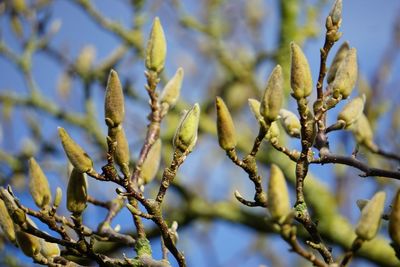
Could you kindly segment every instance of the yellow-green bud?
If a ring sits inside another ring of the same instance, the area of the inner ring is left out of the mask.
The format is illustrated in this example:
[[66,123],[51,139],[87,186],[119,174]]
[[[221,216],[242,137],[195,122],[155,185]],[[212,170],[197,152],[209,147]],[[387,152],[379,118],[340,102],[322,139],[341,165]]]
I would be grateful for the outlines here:
[[234,123],[230,113],[222,98],[216,96],[215,106],[216,104],[217,118],[217,125],[218,139],[220,147],[225,150],[229,150],[235,147],[237,143]]
[[338,27],[340,26],[342,18],[342,0],[336,0],[329,14],[330,18],[331,16],[332,24]]
[[285,178],[283,173],[280,168],[276,165],[272,163],[270,171],[270,178],[268,186],[268,195],[267,193],[268,201],[268,209],[270,212],[273,220],[279,221],[289,214],[291,209],[290,205],[289,194]]
[[273,70],[268,80],[266,88],[261,102],[260,109],[260,113],[263,117],[265,122],[269,124],[277,119],[280,109],[282,105],[283,97],[283,77],[281,65],[277,65]]
[[156,17],[153,22],[153,23],[146,50],[146,55],[145,64],[147,69],[160,73],[164,67],[167,49],[165,35],[162,26],[158,17]]
[[169,81],[165,86],[160,96],[160,101],[161,105],[166,105],[165,109],[167,110],[175,105],[179,98],[183,79],[184,75],[184,71],[183,68],[178,68],[178,69],[175,74]]
[[378,231],[380,224],[381,217],[383,212],[386,195],[382,190],[374,195],[372,199],[368,202],[361,212],[361,216],[355,230],[358,237],[364,240],[369,240],[373,239],[376,235]]
[[400,190],[398,190],[393,200],[392,205],[392,210],[389,217],[389,235],[394,244],[395,244],[400,247]]
[[116,142],[116,146],[114,154],[114,159],[117,164],[120,168],[121,171],[124,175],[129,176],[129,165],[130,155],[129,146],[125,133],[124,129],[121,124],[118,128],[111,129],[114,133],[115,131],[114,139]]
[[118,76],[117,72],[111,69],[108,79],[105,96],[105,114],[106,122],[109,127],[115,127],[123,122],[125,114],[123,90]]
[[55,197],[53,205],[56,207],[58,207],[60,205],[62,198],[62,190],[59,186],[58,188],[57,186],[56,191]]
[[41,249],[40,253],[45,257],[49,259],[60,255],[60,249],[58,245],[59,244],[47,242],[45,240],[41,239],[40,238]]
[[291,83],[291,87],[293,91],[292,96],[298,100],[302,98],[305,98],[310,95],[312,91],[313,85],[312,77],[308,61],[306,57],[300,47],[292,41],[291,46],[291,75],[290,79]]
[[351,93],[356,83],[358,74],[357,52],[355,48],[350,48],[345,57],[340,64],[337,70],[335,78],[331,84],[334,95],[340,94],[345,100]]
[[260,108],[261,104],[258,100],[250,98],[249,97],[248,102],[249,106],[251,111],[257,120],[261,125],[264,125],[265,123],[264,119],[261,114],[260,112]]
[[329,69],[327,76],[327,81],[329,85],[333,80],[334,80],[339,66],[344,59],[349,49],[350,49],[349,44],[348,42],[344,42],[340,47],[336,53]]
[[4,202],[2,201],[4,200],[0,199],[0,226],[2,229],[4,234],[8,239],[10,241],[13,243],[15,243],[16,237],[15,238],[15,233],[14,224],[12,219],[9,214]]
[[68,184],[67,191],[67,209],[74,214],[80,215],[85,209],[87,205],[87,186],[86,175],[75,168],[71,172]]
[[38,238],[19,229],[19,230],[16,231],[16,240],[18,245],[26,256],[33,257],[39,254],[41,249],[39,238]]
[[96,53],[95,47],[91,45],[90,45],[83,47],[83,48],[77,58],[75,64],[77,72],[81,74],[87,74],[90,70],[94,61]]
[[30,179],[29,186],[30,192],[33,198],[36,205],[40,208],[44,208],[45,206],[50,204],[51,200],[51,193],[49,185],[47,178],[43,172],[41,168],[34,158],[29,158],[29,173]]
[[161,159],[161,152],[162,144],[161,139],[158,139],[152,146],[148,153],[147,157],[143,163],[141,171],[141,177],[143,184],[147,184],[151,182],[155,177],[159,168]]
[[277,122],[275,121],[273,122],[272,122],[270,126],[266,135],[266,139],[272,142],[276,141],[280,134],[279,128]]
[[178,150],[183,153],[191,152],[196,143],[200,113],[200,108],[197,102],[190,110],[186,112],[182,118],[180,123],[175,133],[173,141],[173,146],[175,150]]
[[371,128],[370,124],[367,118],[364,114],[361,114],[361,115],[356,122],[352,124],[350,128],[358,144],[359,144],[363,145],[372,150],[375,151],[378,149],[377,145],[374,143],[373,138],[373,132]]
[[301,133],[301,126],[300,122],[298,118],[294,113],[290,111],[285,109],[281,109],[279,113],[280,117],[280,120],[281,124],[286,132],[289,136],[299,138]]
[[91,159],[81,147],[76,143],[71,138],[65,130],[64,128],[60,127],[58,127],[58,132],[65,152],[69,160],[76,170],[82,172],[86,172],[91,170],[93,166],[93,163]]
[[343,121],[346,128],[347,127],[348,127],[357,121],[363,113],[364,106],[365,100],[365,95],[363,95],[355,98],[350,101],[343,107],[342,111],[338,114],[337,119],[339,121]]

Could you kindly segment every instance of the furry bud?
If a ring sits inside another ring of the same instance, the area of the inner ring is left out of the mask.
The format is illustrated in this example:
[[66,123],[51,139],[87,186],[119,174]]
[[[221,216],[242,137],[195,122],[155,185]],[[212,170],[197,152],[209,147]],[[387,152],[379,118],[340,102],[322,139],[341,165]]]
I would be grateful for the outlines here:
[[282,105],[283,99],[283,77],[281,65],[277,65],[273,70],[268,80],[266,88],[261,102],[260,109],[260,113],[263,117],[265,122],[269,124],[277,119],[280,110]]
[[283,173],[280,168],[276,165],[272,163],[270,170],[270,178],[268,186],[268,195],[267,193],[268,201],[268,209],[271,214],[273,220],[279,221],[287,215],[288,215],[291,209],[290,206],[289,194],[285,178]]
[[4,201],[0,198],[0,226],[2,229],[4,234],[8,239],[10,241],[13,243],[15,243],[16,237],[15,238],[15,233],[14,224],[12,219],[9,214],[6,206],[5,205]]
[[183,153],[191,152],[196,143],[200,113],[200,108],[197,102],[190,110],[186,112],[182,118],[180,123],[175,133],[173,140],[173,146],[175,150],[178,150]]
[[143,163],[141,170],[141,178],[143,182],[143,184],[147,184],[151,182],[155,177],[159,168],[161,159],[161,152],[162,144],[161,139],[158,139],[152,146],[148,153],[147,157],[146,158]]
[[345,127],[348,127],[358,120],[363,113],[364,106],[365,100],[365,95],[364,95],[357,97],[348,102],[343,108],[341,112],[338,114],[337,119],[339,121],[343,121],[345,125]]
[[47,178],[43,172],[41,168],[34,158],[29,158],[29,173],[30,179],[29,186],[30,192],[36,204],[39,208],[43,208],[51,202],[51,193],[49,185]]
[[281,124],[286,132],[289,136],[299,138],[300,136],[301,130],[301,126],[300,122],[298,118],[294,113],[290,111],[285,109],[281,109],[279,113],[280,117],[280,120]]
[[355,48],[350,48],[345,57],[340,64],[336,72],[335,78],[331,84],[334,95],[338,94],[342,95],[342,98],[345,99],[350,95],[356,83],[358,74],[357,52]]
[[329,69],[327,76],[327,81],[329,85],[333,80],[334,80],[339,66],[344,59],[349,49],[350,49],[349,44],[348,42],[344,42],[340,47],[336,53]]
[[297,100],[305,98],[311,94],[313,86],[313,83],[310,69],[308,61],[306,57],[300,47],[292,41],[291,46],[291,75],[290,79],[291,83],[291,87],[293,91],[292,96]]
[[237,143],[234,123],[230,113],[222,98],[217,97],[215,102],[217,114],[217,125],[218,139],[220,147],[225,150],[229,150],[235,147]]
[[363,145],[372,150],[375,151],[378,149],[377,145],[374,143],[373,138],[373,132],[371,128],[370,124],[367,118],[364,114],[361,114],[361,115],[356,122],[352,124],[350,128],[358,144],[359,144]]
[[16,231],[16,240],[18,245],[26,256],[31,257],[33,257],[39,254],[41,249],[39,238],[38,238],[19,229],[19,230]]
[[154,71],[158,73],[162,71],[164,67],[167,49],[166,45],[166,41],[164,33],[162,26],[158,17],[156,17],[153,22],[153,23],[146,50],[146,55],[145,64],[147,69]]
[[161,105],[167,105],[167,109],[171,108],[175,105],[179,98],[183,79],[184,75],[184,71],[183,68],[178,68],[178,69],[175,74],[169,81],[165,86],[160,96],[160,101]]
[[123,122],[125,114],[124,103],[124,98],[123,91],[117,72],[111,69],[108,79],[105,96],[105,114],[106,122],[109,127],[115,127]]
[[87,205],[87,186],[86,175],[75,168],[71,172],[68,184],[67,191],[67,209],[74,214],[80,215],[85,209]]

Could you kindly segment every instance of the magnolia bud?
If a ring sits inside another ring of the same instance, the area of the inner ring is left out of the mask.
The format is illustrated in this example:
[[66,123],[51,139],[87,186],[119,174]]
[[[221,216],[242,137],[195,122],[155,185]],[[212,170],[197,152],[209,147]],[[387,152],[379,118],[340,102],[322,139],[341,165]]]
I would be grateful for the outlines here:
[[365,95],[364,95],[357,97],[348,102],[343,108],[341,112],[338,114],[337,119],[339,121],[343,121],[345,125],[345,127],[347,127],[351,125],[358,120],[363,113],[364,106],[365,100]]
[[340,64],[336,72],[336,76],[331,84],[334,95],[338,94],[342,95],[342,98],[345,99],[350,95],[355,85],[357,80],[358,70],[357,56],[357,52],[355,48],[350,48],[345,57]]
[[78,73],[83,74],[87,74],[90,70],[92,66],[94,59],[95,59],[96,51],[94,46],[89,45],[84,47],[83,48],[77,58],[76,61],[75,65]]
[[283,101],[283,80],[282,69],[280,65],[277,65],[273,70],[268,80],[266,88],[261,102],[260,109],[260,113],[263,117],[265,122],[268,124],[276,120]]
[[301,126],[300,122],[298,118],[294,113],[290,111],[285,109],[281,109],[279,113],[280,117],[280,120],[281,124],[286,132],[289,136],[299,138],[300,136],[301,130]]
[[41,249],[40,253],[45,257],[48,258],[52,258],[60,255],[60,249],[58,245],[59,244],[47,242],[42,239],[40,239]]
[[161,139],[158,139],[152,146],[148,153],[147,157],[146,158],[143,163],[141,170],[141,177],[143,181],[143,184],[147,184],[151,182],[154,178],[156,175],[160,165],[161,157],[161,150],[162,146]]
[[384,191],[380,191],[374,195],[374,196],[366,205],[362,210],[360,219],[356,227],[355,231],[358,237],[364,240],[369,240],[373,239],[376,235],[378,231],[382,214],[383,213],[384,205],[386,195]]
[[121,125],[120,127],[111,129],[114,133],[113,132],[113,137],[116,142],[116,146],[114,154],[114,157],[115,161],[120,168],[121,172],[126,176],[129,176],[129,166],[130,154],[128,141],[127,141],[124,129]]
[[197,135],[200,113],[200,108],[197,102],[190,110],[186,112],[182,118],[180,123],[175,133],[173,140],[173,146],[175,150],[178,150],[183,153],[191,152],[197,140]]
[[85,209],[87,205],[87,186],[86,175],[75,168],[72,170],[68,184],[67,191],[67,209],[74,214],[80,215]]
[[125,114],[124,103],[124,98],[123,91],[117,72],[111,69],[108,79],[105,96],[105,114],[106,122],[109,127],[115,127],[123,122]]
[[81,147],[73,141],[64,128],[60,127],[58,127],[58,132],[65,152],[69,160],[76,170],[82,172],[86,172],[91,170],[93,166],[93,163],[91,159]]
[[264,118],[262,116],[260,112],[260,108],[261,104],[258,100],[250,98],[249,97],[248,102],[249,106],[251,111],[257,120],[261,125],[265,124]]
[[178,69],[175,74],[169,81],[165,86],[160,96],[160,102],[162,105],[165,104],[167,105],[167,109],[171,108],[175,105],[179,98],[181,88],[184,75],[184,71],[183,68],[178,68]]
[[270,141],[270,142],[274,142],[279,137],[280,133],[278,125],[276,121],[273,121],[270,126],[266,135],[266,139]]
[[268,186],[268,208],[271,214],[273,220],[279,221],[287,215],[289,214],[291,208],[290,203],[288,190],[285,178],[283,173],[280,168],[276,165],[272,163],[270,170],[270,178]]
[[15,243],[15,238],[16,240],[15,233],[14,224],[12,219],[9,214],[4,202],[2,201],[4,200],[0,199],[0,226],[2,229],[4,234],[8,239],[10,241],[13,243]]
[[313,83],[310,69],[308,61],[306,57],[300,47],[292,41],[291,46],[291,78],[290,76],[291,83],[291,87],[293,91],[292,96],[298,100],[302,98],[305,98],[310,95],[312,91]]
[[393,200],[392,205],[392,210],[389,217],[389,234],[391,239],[395,245],[400,246],[400,190],[398,190]]
[[24,254],[30,257],[34,257],[34,256],[39,254],[41,249],[39,238],[38,238],[19,229],[19,230],[16,231],[16,240],[19,247],[20,247]]
[[59,186],[58,188],[57,186],[56,191],[55,197],[53,205],[56,207],[58,207],[60,205],[62,198],[62,190]]
[[218,139],[220,147],[225,150],[230,150],[234,148],[237,144],[234,123],[231,116],[229,111],[221,97],[217,97],[215,102],[217,113],[217,125]]
[[334,58],[329,69],[327,76],[327,81],[329,85],[333,80],[334,80],[339,66],[344,59],[349,49],[350,49],[349,44],[348,42],[344,42],[340,47],[336,53]]
[[377,145],[374,143],[373,138],[373,132],[371,128],[370,124],[367,118],[364,114],[361,114],[361,115],[358,119],[351,127],[352,132],[357,142],[358,143],[365,146],[370,149],[374,151],[378,149]]
[[145,64],[147,69],[160,73],[163,70],[165,62],[166,54],[167,50],[165,37],[164,32],[162,26],[158,17],[156,17],[153,22],[153,23],[146,50],[146,55]]
[[34,158],[29,158],[29,173],[30,179],[29,186],[30,192],[36,204],[39,208],[43,208],[51,202],[51,193],[49,185],[47,178],[38,164]]
[[340,26],[342,18],[342,0],[336,0],[329,14],[329,15],[331,18],[332,24],[338,27]]

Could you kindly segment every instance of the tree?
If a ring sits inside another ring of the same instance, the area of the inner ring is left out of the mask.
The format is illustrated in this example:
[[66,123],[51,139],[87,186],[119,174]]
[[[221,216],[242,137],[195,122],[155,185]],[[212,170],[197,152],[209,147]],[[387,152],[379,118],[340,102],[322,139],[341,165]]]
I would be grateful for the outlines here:
[[[275,267],[286,263],[278,250],[290,249],[296,257],[290,260],[290,266],[306,263],[318,266],[348,265],[355,256],[354,266],[363,259],[379,266],[399,266],[400,194],[395,183],[399,178],[398,123],[396,103],[397,94],[386,89],[389,74],[395,66],[395,56],[400,45],[398,18],[390,44],[373,79],[363,78],[359,67],[357,49],[341,39],[342,1],[336,0],[326,12],[324,1],[310,5],[294,0],[277,2],[280,19],[277,45],[266,51],[261,37],[265,18],[261,1],[232,2],[216,1],[194,2],[186,6],[180,2],[113,1],[108,5],[81,0],[67,2],[42,0],[34,1],[12,0],[1,3],[5,37],[0,44],[2,59],[14,65],[21,78],[10,85],[1,85],[0,102],[3,113],[2,123],[3,147],[0,151],[0,201],[3,250],[2,265],[17,266],[29,258],[12,255],[16,246],[35,263],[52,266],[70,265],[133,266],[196,266],[196,250],[190,246],[235,240],[246,244],[237,258],[244,262],[252,252],[262,259],[253,264],[270,263]],[[219,220],[250,228],[253,238],[218,236]],[[304,47],[319,35],[323,36],[317,69],[310,68]],[[217,258],[229,254],[230,245],[226,242],[216,248],[206,248],[210,266],[217,266]],[[185,85],[188,75],[202,92],[192,92]],[[358,197],[357,220],[352,224],[352,205]],[[54,20],[73,9],[74,19]],[[71,46],[58,37],[67,38],[72,33]],[[110,12],[109,7],[119,10],[118,18],[112,19],[116,11]],[[152,13],[166,14],[162,21]],[[76,52],[86,42],[94,43]],[[88,30],[82,21],[93,23]],[[63,27],[72,27],[72,31],[62,32]],[[329,179],[330,187],[323,182],[326,175]],[[113,40],[105,45],[104,36]],[[319,21],[325,22],[320,32]],[[91,34],[92,28],[102,31]],[[96,59],[96,49],[102,58]]]

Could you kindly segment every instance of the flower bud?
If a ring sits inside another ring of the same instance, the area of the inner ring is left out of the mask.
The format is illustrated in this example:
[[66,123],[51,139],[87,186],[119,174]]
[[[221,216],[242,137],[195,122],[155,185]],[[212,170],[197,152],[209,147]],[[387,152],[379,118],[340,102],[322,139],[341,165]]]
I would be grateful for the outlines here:
[[40,238],[41,249],[40,253],[45,257],[49,259],[60,255],[60,249],[58,245],[59,244],[47,242],[45,240],[41,239]]
[[363,113],[364,106],[365,100],[365,95],[363,95],[355,98],[350,101],[343,107],[342,111],[338,114],[337,119],[339,121],[343,121],[345,125],[345,127],[348,127],[358,120]]
[[280,117],[280,120],[281,124],[286,132],[289,136],[299,138],[300,136],[301,130],[301,126],[300,122],[298,118],[294,113],[290,111],[285,109],[281,109],[279,113]]
[[266,88],[261,102],[260,109],[260,113],[263,117],[265,122],[268,124],[276,120],[283,101],[283,80],[282,69],[280,65],[277,65],[273,70],[268,80]]
[[165,37],[164,32],[162,26],[158,17],[156,17],[153,22],[153,23],[146,50],[146,55],[145,64],[147,69],[154,71],[158,73],[162,71],[164,67],[166,55],[167,50]]
[[124,103],[124,98],[123,91],[117,72],[111,69],[108,79],[105,96],[105,114],[106,122],[109,127],[115,127],[123,122],[125,114]]
[[143,184],[147,184],[151,182],[155,177],[159,168],[161,159],[161,150],[162,146],[161,139],[158,139],[152,146],[148,153],[148,154],[146,158],[143,163],[141,170],[141,176],[143,183]]
[[283,173],[280,168],[276,165],[272,163],[270,170],[270,178],[268,186],[268,209],[270,212],[273,220],[279,221],[287,215],[288,215],[291,209],[288,190],[285,178]]
[[375,151],[379,148],[377,146],[374,142],[373,139],[373,132],[371,128],[370,124],[367,118],[364,114],[361,114],[361,115],[357,121],[351,125],[351,129],[354,136],[358,144],[359,144],[363,145],[372,150]]
[[342,98],[345,99],[350,95],[355,85],[357,80],[358,70],[357,56],[357,52],[355,48],[350,48],[345,57],[340,64],[336,72],[336,76],[331,84],[334,95],[338,94],[342,95]]
[[93,163],[91,159],[86,153],[78,144],[74,142],[65,130],[64,128],[60,127],[58,127],[58,132],[65,152],[69,160],[76,170],[82,172],[86,172],[91,170],[93,166]]
[[338,27],[340,26],[342,18],[342,0],[336,0],[329,14],[330,18],[331,16],[332,24]]
[[349,49],[350,49],[349,44],[348,42],[344,42],[340,47],[336,53],[334,58],[329,69],[327,76],[327,81],[329,85],[333,80],[334,80],[339,66],[344,59]]
[[273,121],[270,126],[266,135],[266,139],[270,141],[270,142],[274,142],[279,137],[280,133],[278,125],[276,121]]
[[71,173],[67,188],[67,209],[74,214],[80,215],[85,209],[87,205],[87,186],[86,175],[75,168],[74,167]]
[[236,144],[237,144],[235,131],[235,127],[230,113],[222,98],[217,97],[215,102],[217,113],[217,125],[218,139],[220,147],[225,150],[229,150],[235,148]]
[[183,68],[178,68],[178,69],[175,74],[169,81],[165,86],[160,96],[160,101],[161,105],[167,105],[167,109],[171,108],[175,105],[179,98],[183,79],[184,75],[184,71]]
[[116,146],[114,154],[114,159],[117,165],[119,166],[121,171],[125,176],[129,176],[129,168],[130,154],[128,141],[127,141],[124,129],[121,124],[119,127],[111,129],[114,133],[113,132],[113,137],[116,142]]
[[182,118],[180,123],[175,133],[173,140],[173,146],[175,150],[178,150],[183,153],[191,152],[197,140],[197,136],[198,128],[200,113],[200,108],[197,102],[190,110],[186,112]]
[[251,111],[257,120],[261,125],[265,124],[264,118],[262,116],[260,112],[260,108],[261,104],[258,100],[250,98],[249,97],[248,102],[249,106]]
[[374,195],[374,196],[366,205],[362,210],[360,219],[356,227],[355,231],[358,237],[364,240],[369,240],[373,239],[376,235],[380,226],[380,222],[384,207],[384,204],[386,196],[385,192],[381,191]]
[[15,233],[14,224],[12,219],[9,214],[4,202],[1,198],[0,200],[0,226],[2,229],[4,234],[8,239],[10,241],[13,243],[15,243],[16,237],[15,238]]
[[292,41],[291,46],[291,87],[293,91],[292,96],[297,100],[302,99],[300,98],[305,98],[310,95],[312,91],[313,83],[310,69],[308,61],[306,57],[300,47]]
[[18,245],[25,255],[29,257],[34,257],[34,256],[39,254],[41,249],[39,238],[38,238],[19,229],[19,230],[16,231],[16,240]]
[[58,188],[57,186],[56,191],[55,197],[53,205],[56,207],[58,207],[60,205],[62,198],[62,190],[59,186]]
[[393,200],[392,205],[392,210],[389,217],[389,235],[391,239],[395,245],[400,246],[400,190],[398,190]]
[[29,158],[29,173],[30,179],[29,186],[30,192],[33,198],[36,205],[40,208],[44,208],[45,206],[50,204],[51,200],[51,193],[49,185],[47,178],[43,172],[41,168],[34,158]]
[[84,47],[83,48],[77,58],[75,64],[77,72],[84,75],[88,73],[90,70],[92,66],[94,59],[95,59],[96,51],[94,46],[89,45]]

